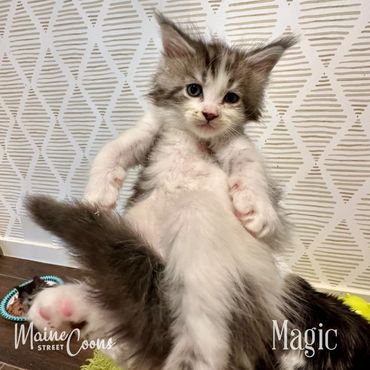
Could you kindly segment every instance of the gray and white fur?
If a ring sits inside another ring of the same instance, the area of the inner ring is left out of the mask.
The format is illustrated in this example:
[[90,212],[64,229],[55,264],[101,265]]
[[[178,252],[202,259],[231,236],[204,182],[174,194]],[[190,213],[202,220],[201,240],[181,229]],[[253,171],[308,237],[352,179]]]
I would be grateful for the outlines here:
[[[152,106],[137,125],[103,147],[93,163],[84,202],[60,203],[46,197],[33,197],[27,202],[30,213],[38,223],[64,240],[69,248],[86,269],[87,283],[52,288],[39,294],[29,312],[29,318],[40,328],[58,327],[71,319],[61,307],[73,308],[73,321],[86,321],[85,333],[90,336],[112,336],[116,343],[115,351],[111,354],[117,361],[137,370],[180,370],[295,369],[282,363],[280,350],[271,352],[272,319],[280,322],[291,313],[286,307],[293,307],[286,297],[290,279],[280,272],[273,255],[284,247],[286,231],[284,217],[279,205],[278,191],[272,186],[259,154],[243,131],[244,124],[260,117],[264,90],[271,70],[287,48],[294,44],[295,38],[289,36],[250,50],[232,47],[215,40],[207,42],[200,37],[191,36],[162,15],[156,15],[162,32],[163,54],[149,94]],[[134,194],[122,218],[111,212],[128,169],[138,164],[143,166]]]

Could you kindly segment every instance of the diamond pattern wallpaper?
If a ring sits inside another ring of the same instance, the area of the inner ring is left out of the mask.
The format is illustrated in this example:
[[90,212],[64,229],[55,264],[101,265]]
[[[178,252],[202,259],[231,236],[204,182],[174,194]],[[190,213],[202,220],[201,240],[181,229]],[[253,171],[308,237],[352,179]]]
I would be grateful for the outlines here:
[[[295,226],[294,244],[287,249],[286,260],[293,269],[311,281],[335,289],[344,289],[369,293],[370,283],[370,2],[366,0],[208,0],[1,0],[0,5],[0,236],[5,253],[22,256],[26,249],[30,258],[46,259],[56,264],[60,243],[36,228],[27,217],[22,204],[27,193],[47,193],[59,198],[81,197],[87,179],[89,162],[104,143],[133,125],[146,108],[145,95],[161,49],[157,26],[152,16],[154,7],[181,23],[195,22],[202,31],[241,45],[266,41],[285,33],[294,32],[300,35],[300,43],[286,54],[274,71],[267,94],[264,118],[260,123],[251,123],[246,130],[261,149],[273,174],[279,181],[285,193],[285,205]],[[131,171],[122,195],[121,209],[129,193],[137,171]]]

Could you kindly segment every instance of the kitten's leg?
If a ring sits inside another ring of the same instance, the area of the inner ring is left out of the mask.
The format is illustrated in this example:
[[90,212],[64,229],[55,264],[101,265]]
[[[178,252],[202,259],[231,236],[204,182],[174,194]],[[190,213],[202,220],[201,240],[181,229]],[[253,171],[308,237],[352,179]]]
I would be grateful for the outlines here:
[[102,346],[100,349],[117,363],[124,364],[128,356],[123,344],[117,345],[114,338],[109,333],[114,330],[116,323],[112,318],[109,311],[105,310],[87,295],[91,288],[87,284],[82,283],[67,284],[44,289],[35,296],[33,303],[27,314],[27,319],[41,332],[45,330],[52,332],[56,331],[60,334],[61,332],[70,333],[74,330],[79,330],[82,339],[87,338],[90,340],[99,340]]
[[166,270],[166,276],[169,281],[169,288],[173,306],[172,308],[175,319],[172,329],[174,340],[173,348],[166,362],[165,370],[182,369],[203,370],[220,370],[225,368],[230,351],[230,342],[227,323],[231,301],[231,294],[233,287],[224,278],[228,276],[227,263],[221,263],[221,255],[220,246],[222,239],[217,240],[219,236],[214,234],[215,231],[203,204],[188,198],[188,204],[177,203],[174,207],[173,214],[168,217],[173,221],[163,229],[169,231],[164,240],[164,245],[168,245],[168,264]]
[[[168,217],[169,222],[162,228],[167,231],[162,242],[167,251],[167,263],[165,273],[167,279],[172,312],[174,319],[172,328],[173,340],[172,350],[166,362],[165,370],[183,369],[202,370],[221,370],[225,369],[232,350],[229,324],[233,321],[232,315],[235,311],[239,294],[243,295],[242,300],[248,300],[248,293],[244,291],[243,275],[247,270],[251,275],[262,274],[274,286],[274,280],[269,277],[277,272],[265,270],[270,266],[267,254],[259,255],[257,260],[253,254],[258,250],[262,252],[263,247],[252,245],[256,240],[248,235],[230,210],[225,209],[212,194],[205,192],[193,192],[174,203]],[[255,343],[261,342],[261,338],[253,338]],[[242,322],[248,328],[249,322]],[[245,245],[249,246],[247,254]],[[269,284],[265,290],[269,290]]]
[[215,146],[215,151],[216,155],[222,166],[229,176],[229,181],[230,193],[235,210],[235,214],[240,220],[246,229],[259,238],[270,236],[282,225],[277,211],[278,207],[279,195],[277,191],[273,191],[264,166],[262,158],[250,140],[245,135],[240,135],[229,139]]
[[28,319],[32,322],[37,329],[42,330],[46,329],[48,330],[65,331],[69,332],[76,327],[81,329],[81,332],[84,336],[97,334],[101,335],[107,331],[107,313],[105,312],[93,302],[89,299],[88,294],[89,287],[83,283],[77,283],[75,284],[67,284],[49,288],[43,290],[35,296],[33,303],[27,314]]
[[85,190],[84,199],[89,202],[105,208],[113,208],[116,204],[119,192],[125,177],[127,169],[139,163],[143,160],[154,139],[159,127],[152,115],[149,111],[134,128],[127,130],[116,139],[108,143],[103,147],[95,158],[92,164],[89,180]]
[[164,254],[160,239],[163,220],[166,215],[163,211],[164,205],[166,201],[163,197],[157,195],[155,190],[151,195],[141,200],[136,201],[134,205],[129,207],[124,213],[123,218],[136,231],[138,235],[143,235],[151,247],[156,250],[156,252],[164,258]]
[[[163,225],[163,252],[168,260],[166,266],[150,245],[125,222],[108,212],[96,213],[94,207],[79,203],[58,202],[46,197],[34,197],[29,199],[28,208],[36,222],[65,241],[80,261],[91,272],[88,276],[93,287],[97,304],[104,304],[117,325],[117,334],[129,342],[133,360],[139,369],[183,370],[185,366],[192,365],[192,370],[224,370],[231,351],[230,325],[234,324],[234,313],[239,318],[238,327],[243,327],[243,341],[248,342],[246,353],[249,359],[266,349],[264,341],[270,336],[271,319],[279,316],[274,310],[275,304],[279,297],[280,282],[270,253],[264,245],[247,233],[233,214],[230,208],[221,206],[214,194],[209,192],[192,192],[170,205],[167,214],[168,224]],[[260,318],[256,324],[254,317]],[[142,366],[144,360],[148,366]],[[119,283],[112,285],[112,280]]]
[[275,233],[280,226],[280,222],[278,214],[270,199],[270,198],[264,190],[267,185],[263,183],[259,184],[255,172],[249,171],[248,177],[241,173],[232,175],[229,180],[230,194],[233,204],[235,210],[235,214],[247,230],[257,237],[262,238],[269,236]]
[[30,197],[27,204],[28,209],[36,222],[65,241],[80,263],[87,269],[86,273],[89,284],[93,291],[91,308],[101,304],[104,312],[108,312],[104,320],[99,320],[104,324],[111,320],[115,325],[114,330],[118,345],[129,345],[130,362],[134,364],[133,368],[154,370],[159,369],[171,346],[171,340],[168,334],[168,328],[170,324],[167,303],[162,284],[162,277],[164,268],[162,260],[145,239],[134,230],[131,225],[113,213],[104,211],[96,212],[95,207],[79,202],[70,203],[64,202],[59,202],[47,197]]
[[302,351],[293,351],[292,350],[280,356],[282,357],[279,360],[279,365],[278,369],[281,370],[287,370],[306,369],[305,365],[306,365],[305,357]]

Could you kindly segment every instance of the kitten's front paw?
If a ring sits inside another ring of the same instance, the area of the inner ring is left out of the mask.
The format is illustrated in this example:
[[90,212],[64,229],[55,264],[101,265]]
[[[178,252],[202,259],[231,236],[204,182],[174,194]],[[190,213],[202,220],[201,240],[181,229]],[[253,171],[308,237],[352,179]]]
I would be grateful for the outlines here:
[[92,189],[88,188],[85,192],[83,199],[84,201],[97,207],[106,209],[110,210],[115,208],[118,197],[118,191],[116,188],[109,186],[105,186],[104,188],[99,190],[97,189]]
[[119,195],[119,191],[122,185],[125,175],[125,171],[120,168],[103,175],[96,176],[92,175],[90,179],[84,194],[84,201],[97,206],[97,207],[107,209],[111,209],[115,208]]
[[69,332],[75,328],[83,329],[87,323],[88,312],[89,308],[84,299],[79,285],[69,285],[67,284],[55,287],[47,288],[37,294],[27,314],[28,320],[33,323],[36,328],[41,331],[46,330],[46,331]]
[[274,233],[279,226],[280,222],[278,215],[267,196],[263,194],[262,195],[242,185],[241,181],[235,181],[230,182],[230,193],[236,215],[246,229],[253,235],[258,238],[264,238]]

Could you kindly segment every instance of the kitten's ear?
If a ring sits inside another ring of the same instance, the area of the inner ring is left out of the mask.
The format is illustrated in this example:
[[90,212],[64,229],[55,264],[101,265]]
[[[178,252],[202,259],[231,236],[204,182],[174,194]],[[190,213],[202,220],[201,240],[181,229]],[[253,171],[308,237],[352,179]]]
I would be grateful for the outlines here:
[[193,40],[187,34],[161,13],[157,11],[155,14],[156,18],[161,30],[162,42],[165,55],[171,58],[182,57],[188,56],[194,54],[195,50],[192,46]]
[[272,42],[271,43],[259,48],[257,48],[249,52],[247,56],[247,61],[257,72],[261,72],[267,76],[271,71],[275,65],[279,60],[285,51],[292,46],[298,41],[296,36],[291,35],[289,36],[283,37]]

